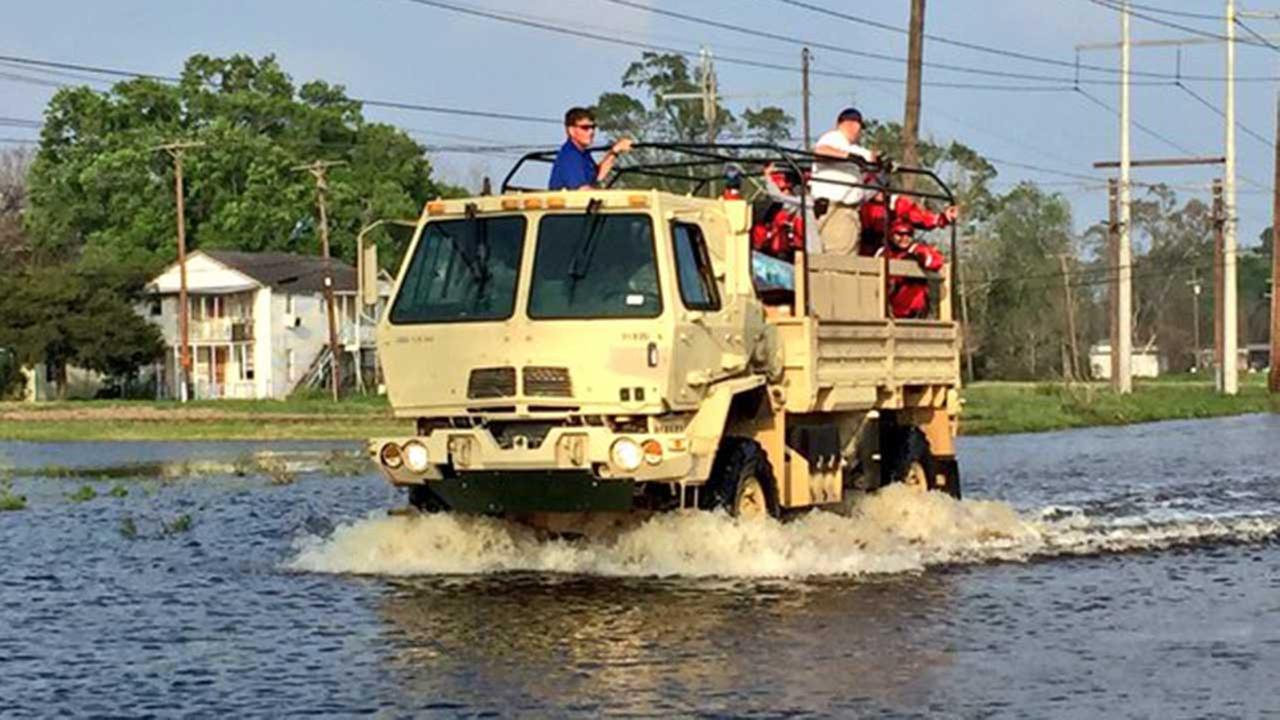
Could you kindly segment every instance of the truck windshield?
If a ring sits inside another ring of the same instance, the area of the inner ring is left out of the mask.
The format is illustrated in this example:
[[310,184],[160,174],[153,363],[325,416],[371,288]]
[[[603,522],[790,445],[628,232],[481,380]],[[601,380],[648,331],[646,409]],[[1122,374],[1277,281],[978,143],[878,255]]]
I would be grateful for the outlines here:
[[513,314],[517,280],[524,243],[526,220],[521,216],[441,221],[428,224],[415,250],[390,313],[389,319],[392,324],[481,321],[507,319]]
[[644,214],[601,214],[597,212],[578,215],[549,215],[542,219],[539,227],[528,310],[529,317],[537,319],[594,318],[652,318],[661,314],[662,308],[656,264],[652,224],[649,216]]

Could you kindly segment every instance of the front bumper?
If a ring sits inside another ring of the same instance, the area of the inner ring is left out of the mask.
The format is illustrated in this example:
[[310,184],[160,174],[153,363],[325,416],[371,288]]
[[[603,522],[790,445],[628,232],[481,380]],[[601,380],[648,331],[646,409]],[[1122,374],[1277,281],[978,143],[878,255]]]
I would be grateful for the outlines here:
[[[696,482],[705,478],[709,470],[709,460],[701,461],[689,452],[690,442],[685,435],[654,433],[618,433],[607,427],[574,427],[552,428],[540,443],[514,442],[510,448],[499,445],[485,428],[437,429],[427,436],[384,437],[370,440],[367,451],[393,485],[417,485],[477,474],[548,473],[577,473],[596,480],[624,480],[640,482]],[[647,459],[635,470],[612,466],[609,451],[615,441],[625,437],[639,443],[655,439],[663,450],[657,462]],[[411,440],[426,447],[429,463],[425,470],[415,472],[404,465],[389,468],[381,459],[382,449],[390,442],[402,447]]]

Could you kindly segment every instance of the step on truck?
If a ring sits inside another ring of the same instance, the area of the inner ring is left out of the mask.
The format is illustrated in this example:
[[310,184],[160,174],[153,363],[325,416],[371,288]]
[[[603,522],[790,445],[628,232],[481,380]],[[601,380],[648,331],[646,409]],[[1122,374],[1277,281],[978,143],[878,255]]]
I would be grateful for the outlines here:
[[[691,508],[722,510],[734,516],[780,516],[805,509],[846,507],[855,497],[895,481],[960,496],[956,446],[960,337],[951,299],[955,233],[947,266],[931,274],[910,261],[805,252],[800,242],[786,263],[753,250],[750,235],[767,172],[782,167],[804,178],[815,156],[770,145],[648,145],[637,145],[633,163],[616,169],[605,188],[548,192],[512,184],[532,167],[545,171],[553,153],[531,153],[517,163],[496,195],[427,202],[397,277],[393,299],[377,326],[377,346],[394,415],[415,422],[414,434],[370,440],[369,452],[392,485],[407,488],[410,506],[424,512],[478,513],[508,517],[553,530],[568,530],[594,514],[632,515]],[[886,297],[892,282],[907,276],[929,284],[930,315],[920,319],[891,318]],[[896,168],[890,177],[930,180],[932,189],[911,194],[953,202],[945,183],[926,170]],[[813,217],[803,181],[797,189],[801,217]]]

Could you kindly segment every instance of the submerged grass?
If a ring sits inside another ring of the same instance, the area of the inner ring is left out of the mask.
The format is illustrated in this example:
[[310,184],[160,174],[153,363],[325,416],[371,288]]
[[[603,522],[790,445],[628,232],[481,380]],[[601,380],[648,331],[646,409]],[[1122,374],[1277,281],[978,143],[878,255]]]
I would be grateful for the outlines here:
[[15,493],[12,487],[12,480],[6,476],[0,479],[0,512],[11,511],[17,511],[25,509],[27,505],[26,497]]

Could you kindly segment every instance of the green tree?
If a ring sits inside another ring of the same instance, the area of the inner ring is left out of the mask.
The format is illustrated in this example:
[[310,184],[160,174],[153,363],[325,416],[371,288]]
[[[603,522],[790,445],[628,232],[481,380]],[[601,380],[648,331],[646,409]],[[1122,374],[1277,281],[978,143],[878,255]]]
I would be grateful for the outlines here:
[[[188,60],[178,85],[147,79],[125,80],[104,93],[83,87],[60,90],[50,102],[30,182],[30,211],[27,225],[33,244],[43,257],[95,267],[134,267],[152,273],[175,258],[172,166],[167,155],[155,148],[174,139],[201,141],[205,145],[188,153],[185,165],[188,243],[193,247],[288,251],[312,254],[319,250],[315,234],[293,231],[315,214],[313,178],[291,168],[318,158],[346,161],[330,173],[330,219],[334,254],[354,261],[354,238],[364,224],[383,217],[416,217],[424,200],[455,191],[432,180],[423,148],[398,129],[364,120],[359,103],[346,97],[343,88],[316,81],[296,87],[271,56],[258,60],[240,55],[222,59],[197,54]],[[404,249],[391,246],[390,234],[374,238],[385,245],[383,257],[390,261]]]
[[0,326],[0,347],[7,348],[19,366],[47,363],[65,390],[66,366],[73,365],[118,378],[132,376],[139,367],[159,357],[163,347],[158,330],[135,311],[134,305],[139,299],[140,277],[120,270],[84,269],[69,270],[65,267],[32,267],[22,272],[0,275],[0,316],[6,319]]
[[[705,143],[712,134],[701,101],[673,96],[700,92],[702,79],[682,55],[645,52],[639,61],[633,62],[624,73],[621,82],[623,92],[606,92],[599,97],[594,107],[598,123],[606,137],[630,136],[640,142],[659,143]],[[715,114],[714,135],[719,139],[777,142],[790,138],[794,119],[780,108],[772,106],[744,110],[741,120],[727,107],[718,101]],[[643,162],[686,161],[691,158],[650,150],[638,150],[629,163]],[[680,192],[690,189],[691,184],[669,179],[645,178],[641,183]]]
[[995,202],[995,212],[976,239],[969,261],[974,341],[984,376],[1005,379],[1033,379],[1062,373],[1065,336],[1063,326],[1065,303],[1059,255],[1075,255],[1070,204],[1058,194],[1047,194],[1032,183],[1022,183]]

